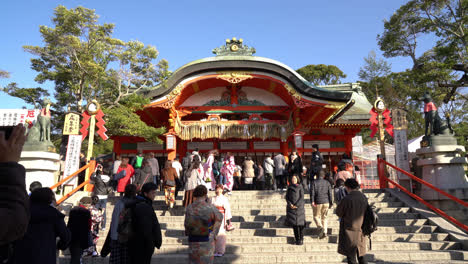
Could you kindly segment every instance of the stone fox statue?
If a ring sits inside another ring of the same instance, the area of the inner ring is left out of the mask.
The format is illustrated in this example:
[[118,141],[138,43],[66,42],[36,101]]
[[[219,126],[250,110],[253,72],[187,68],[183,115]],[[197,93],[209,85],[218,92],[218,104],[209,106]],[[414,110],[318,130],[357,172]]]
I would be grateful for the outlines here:
[[446,116],[446,120],[442,120],[439,115],[436,107],[432,100],[432,98],[429,93],[426,92],[422,99],[425,103],[424,109],[425,117],[425,136],[435,135],[442,134],[452,134],[453,132],[450,122],[449,114]]
[[50,141],[50,135],[51,119],[50,106],[50,102],[46,107],[42,109],[39,116],[38,117],[37,121],[39,125],[39,129],[40,133],[39,137],[39,141]]

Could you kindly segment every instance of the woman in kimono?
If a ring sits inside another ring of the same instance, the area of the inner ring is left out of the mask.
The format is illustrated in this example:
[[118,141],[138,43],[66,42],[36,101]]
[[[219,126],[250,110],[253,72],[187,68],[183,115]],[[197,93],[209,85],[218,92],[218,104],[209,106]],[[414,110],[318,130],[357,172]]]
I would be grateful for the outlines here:
[[223,215],[211,204],[207,202],[207,188],[203,185],[198,185],[193,192],[194,201],[186,209],[184,225],[185,229],[185,233],[188,237],[189,249],[189,263],[194,264],[209,264],[213,263],[214,258],[215,240],[223,220]]
[[203,169],[204,167],[204,176],[205,186],[206,186],[208,190],[215,190],[216,186],[216,181],[214,180],[213,169],[212,170],[213,164],[215,159],[214,159],[216,151],[215,150],[208,152],[208,156],[207,160],[204,164]]
[[184,204],[185,208],[193,202],[193,194],[194,190],[203,180],[203,169],[201,165],[201,162],[199,158],[194,158],[194,159],[190,167],[187,171],[186,174],[186,178],[185,191],[183,204]]
[[232,226],[231,221],[232,216],[231,211],[230,204],[227,198],[223,195],[224,185],[218,184],[215,191],[217,196],[211,198],[211,202],[223,215],[223,220],[221,224],[220,229],[215,241],[215,247],[214,256],[219,257],[223,256],[225,252],[227,236],[226,235],[226,231],[230,231],[234,229]]
[[222,175],[227,178],[226,179],[226,187],[229,191],[229,193],[231,193],[234,185],[234,179],[233,177],[234,171],[236,167],[234,157],[230,152],[228,152],[224,160],[222,169],[221,170]]

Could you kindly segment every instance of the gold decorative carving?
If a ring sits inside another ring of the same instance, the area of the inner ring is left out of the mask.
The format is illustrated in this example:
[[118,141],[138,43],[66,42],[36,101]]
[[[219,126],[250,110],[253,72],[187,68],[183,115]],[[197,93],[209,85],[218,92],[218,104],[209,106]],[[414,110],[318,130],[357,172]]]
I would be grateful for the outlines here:
[[284,85],[284,86],[286,90],[287,90],[289,94],[297,99],[301,99],[302,97],[298,92],[287,84]]
[[218,74],[221,74],[217,76],[217,79],[221,79],[226,81],[232,84],[237,84],[245,80],[254,78],[254,77],[247,72],[223,72]]
[[185,86],[184,84],[180,84],[178,85],[167,95],[167,99],[170,100],[174,99],[175,97],[179,95]]
[[325,108],[334,109],[340,109],[347,104],[341,103],[332,103],[330,104],[324,105]]

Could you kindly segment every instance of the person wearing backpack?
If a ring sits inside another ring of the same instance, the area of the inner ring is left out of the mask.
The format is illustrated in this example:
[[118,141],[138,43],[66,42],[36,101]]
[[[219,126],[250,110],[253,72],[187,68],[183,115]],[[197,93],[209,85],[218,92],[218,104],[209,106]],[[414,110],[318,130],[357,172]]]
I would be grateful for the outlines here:
[[348,193],[337,206],[336,213],[340,218],[340,226],[338,244],[338,253],[346,256],[348,263],[356,263],[363,264],[367,263],[364,257],[366,253],[366,241],[363,233],[361,229],[366,211],[368,206],[368,202],[366,196],[360,191],[358,182],[354,179],[347,179],[344,184]]
[[150,182],[143,185],[140,195],[137,195],[133,213],[133,234],[129,239],[129,250],[131,263],[146,264],[150,264],[153,253],[155,248],[161,248],[162,240],[161,228],[156,215],[152,206],[153,201],[157,193],[157,185],[151,182]]
[[146,158],[143,162],[142,167],[140,168],[135,169],[134,179],[134,183],[137,187],[138,192],[139,191],[145,183],[154,181],[152,170],[148,160]]
[[101,256],[105,257],[107,254],[103,252],[106,247],[110,249],[110,253],[109,264],[129,264],[130,260],[127,243],[119,241],[119,235],[118,231],[119,227],[119,220],[121,215],[125,208],[131,208],[135,203],[135,197],[137,192],[137,188],[135,184],[130,184],[125,187],[124,196],[120,200],[116,202],[112,215],[111,223],[108,235],[108,239],[106,239],[106,243],[109,242],[109,245],[104,245],[103,249],[101,252]]

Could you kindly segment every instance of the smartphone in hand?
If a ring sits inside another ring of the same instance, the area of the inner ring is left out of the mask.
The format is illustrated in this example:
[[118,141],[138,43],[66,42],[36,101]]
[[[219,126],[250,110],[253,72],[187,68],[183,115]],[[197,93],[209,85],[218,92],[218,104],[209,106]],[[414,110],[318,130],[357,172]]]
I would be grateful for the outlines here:
[[12,133],[15,126],[0,126],[0,135],[3,132],[5,140],[8,140],[10,137]]

